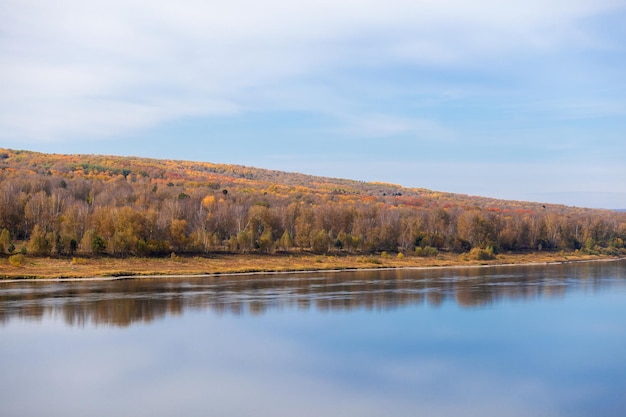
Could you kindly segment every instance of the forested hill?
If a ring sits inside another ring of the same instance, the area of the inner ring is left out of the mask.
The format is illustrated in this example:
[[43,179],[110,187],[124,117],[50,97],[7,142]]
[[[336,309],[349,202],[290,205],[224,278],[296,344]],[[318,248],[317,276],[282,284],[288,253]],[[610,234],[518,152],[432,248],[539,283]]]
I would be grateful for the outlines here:
[[[378,201],[396,203],[433,208],[441,207],[447,209],[455,207],[489,209],[529,210],[533,211],[544,210],[548,207],[541,203],[502,200],[451,193],[437,192],[425,189],[407,188],[392,184],[322,177],[242,166],[201,162],[98,155],[64,155],[0,149],[0,161],[1,179],[16,178],[11,172],[22,178],[47,177],[50,184],[63,179],[82,179],[97,183],[118,182],[123,180],[127,183],[171,187],[178,189],[202,191],[202,189],[239,191],[247,194],[258,193],[289,196],[297,200],[302,198],[305,194],[331,197],[330,201],[338,200],[332,196],[355,196],[356,201],[367,197],[376,197]],[[551,209],[565,212],[569,208],[559,205],[550,205]],[[371,202],[371,198],[364,199]]]
[[581,250],[614,253],[623,252],[626,235],[626,213],[477,197],[376,183],[310,176],[234,165],[115,156],[46,154],[0,148],[0,248],[4,253],[22,249],[16,245],[23,244],[31,254],[107,253],[118,256],[225,251],[237,252],[310,251],[322,253],[368,253],[382,251],[429,254],[442,250],[462,252],[477,248],[488,252],[526,250]]

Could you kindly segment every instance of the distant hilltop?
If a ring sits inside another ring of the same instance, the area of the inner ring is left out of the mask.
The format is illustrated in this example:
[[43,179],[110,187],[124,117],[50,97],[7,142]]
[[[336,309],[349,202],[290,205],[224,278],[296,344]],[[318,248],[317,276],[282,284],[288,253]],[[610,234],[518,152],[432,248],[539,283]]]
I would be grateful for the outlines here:
[[364,197],[403,197],[405,201],[410,198],[419,198],[411,204],[434,208],[472,207],[481,209],[542,210],[548,208],[555,210],[567,210],[567,206],[554,204],[506,200],[429,190],[422,188],[410,188],[383,182],[367,182],[345,179],[324,177],[228,164],[103,155],[49,154],[20,150],[0,149],[0,169],[40,175],[58,175],[68,178],[97,179],[101,181],[115,180],[122,177],[130,182],[136,182],[138,178],[147,179],[156,185],[175,186],[205,186],[212,189],[227,188],[234,190],[261,191],[266,192],[271,188],[272,193],[293,191],[297,189],[328,195],[354,195]]
[[322,177],[228,164],[100,155],[49,154],[0,148],[0,242],[2,252],[10,252],[9,248],[39,255],[85,253],[121,256],[160,256],[171,253],[254,252],[262,253],[300,251],[331,254],[354,253],[400,253],[406,255],[435,256],[439,251],[474,252],[475,256],[493,257],[500,251],[555,250],[582,250],[592,253],[620,254],[626,239],[626,214],[618,211],[578,208],[552,204],[504,200],[404,187],[392,184]]

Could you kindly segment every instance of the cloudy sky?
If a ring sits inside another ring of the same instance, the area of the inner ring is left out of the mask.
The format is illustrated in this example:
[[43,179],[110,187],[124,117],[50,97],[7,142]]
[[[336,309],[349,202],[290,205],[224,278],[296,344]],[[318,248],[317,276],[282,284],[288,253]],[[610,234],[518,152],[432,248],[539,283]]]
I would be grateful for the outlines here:
[[232,163],[336,177],[393,182],[403,185],[503,198],[552,202],[591,207],[626,208],[626,0],[382,0],[232,0],[226,1],[204,0],[0,0],[0,146],[54,153],[100,153]]

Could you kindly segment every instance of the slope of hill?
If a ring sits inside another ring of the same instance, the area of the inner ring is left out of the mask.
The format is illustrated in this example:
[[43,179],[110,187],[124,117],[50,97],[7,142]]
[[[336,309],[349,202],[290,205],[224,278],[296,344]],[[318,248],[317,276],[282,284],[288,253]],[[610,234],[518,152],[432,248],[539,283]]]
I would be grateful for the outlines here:
[[489,209],[499,208],[514,210],[543,210],[548,206],[553,210],[567,211],[566,206],[518,201],[512,201],[433,191],[425,189],[407,188],[392,184],[323,177],[241,166],[211,163],[113,156],[44,154],[35,152],[0,149],[0,169],[4,172],[18,172],[22,175],[35,175],[52,176],[73,179],[79,178],[98,181],[109,181],[123,179],[133,183],[147,179],[157,186],[175,186],[189,188],[229,189],[247,192],[270,192],[274,194],[305,193],[335,196],[345,195],[363,197],[376,197],[378,201],[398,201],[402,204],[449,208],[454,207]]
[[72,254],[77,251],[117,255],[163,255],[172,251],[197,253],[221,251],[239,252],[310,251],[322,253],[365,253],[388,251],[428,255],[443,250],[463,252],[475,248],[488,256],[495,250],[562,249],[615,252],[623,250],[626,237],[626,213],[517,201],[509,201],[426,190],[382,183],[370,183],[222,164],[113,156],[44,154],[0,148],[0,248],[3,252],[19,250],[13,242],[27,242],[27,250],[34,254]]

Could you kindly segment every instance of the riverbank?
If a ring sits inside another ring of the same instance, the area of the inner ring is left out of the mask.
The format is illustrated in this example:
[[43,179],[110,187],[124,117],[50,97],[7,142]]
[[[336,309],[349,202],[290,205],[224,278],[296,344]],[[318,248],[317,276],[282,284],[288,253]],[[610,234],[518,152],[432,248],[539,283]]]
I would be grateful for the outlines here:
[[615,257],[583,254],[576,252],[534,252],[532,253],[500,254],[491,260],[473,260],[463,255],[444,253],[434,257],[403,257],[374,255],[370,256],[330,256],[306,254],[279,254],[271,255],[249,254],[242,255],[228,254],[220,254],[204,257],[185,257],[173,256],[165,258],[34,258],[26,257],[19,266],[11,265],[7,259],[0,259],[0,280],[10,280],[33,279],[41,280],[78,279],[116,279],[134,277],[165,276],[216,275],[344,270],[367,269],[382,269],[452,267],[529,264],[539,264],[618,259]]

